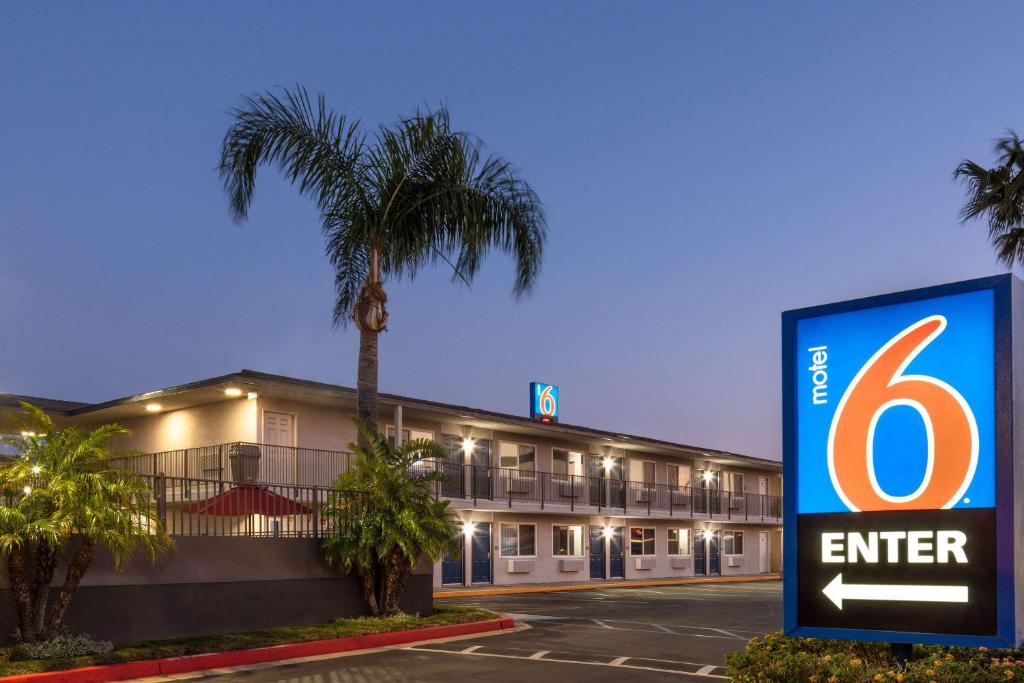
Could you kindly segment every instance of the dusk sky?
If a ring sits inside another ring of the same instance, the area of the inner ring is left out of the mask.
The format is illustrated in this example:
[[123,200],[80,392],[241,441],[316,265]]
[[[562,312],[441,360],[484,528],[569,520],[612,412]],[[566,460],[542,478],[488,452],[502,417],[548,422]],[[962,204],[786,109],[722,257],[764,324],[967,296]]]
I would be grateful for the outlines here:
[[531,379],[560,385],[562,421],[776,458],[780,457],[780,312],[786,309],[1003,272],[980,224],[960,226],[957,214],[964,192],[950,176],[964,156],[989,164],[992,140],[1010,127],[1024,128],[1019,41],[1024,9],[1020,3],[469,3],[21,3],[0,6],[0,286],[6,325],[0,340],[0,391],[86,401],[104,400],[247,368],[355,386],[357,330],[331,328],[333,285],[315,208],[271,168],[260,174],[249,222],[233,223],[215,168],[221,139],[243,95],[300,82],[371,127],[442,102],[455,123],[516,164],[546,204],[550,238],[535,294],[515,302],[509,258],[492,254],[471,288],[454,284],[442,267],[389,287],[391,323],[381,342],[381,391],[525,415]]

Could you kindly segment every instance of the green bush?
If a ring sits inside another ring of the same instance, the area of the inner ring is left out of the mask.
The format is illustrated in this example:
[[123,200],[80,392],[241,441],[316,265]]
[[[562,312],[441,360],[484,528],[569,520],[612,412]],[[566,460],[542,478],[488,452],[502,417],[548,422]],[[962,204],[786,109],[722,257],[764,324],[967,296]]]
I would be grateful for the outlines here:
[[1024,681],[1024,650],[993,650],[915,645],[912,659],[903,668],[892,664],[889,644],[789,637],[777,632],[751,640],[743,651],[731,654],[727,658],[728,673],[734,683],[878,683],[882,682],[915,683],[1004,683],[1008,681]]
[[31,643],[20,643],[11,648],[10,659],[17,660],[63,660],[78,657],[106,653],[113,650],[113,644],[108,641],[94,641],[86,635],[76,635],[62,634],[50,640]]

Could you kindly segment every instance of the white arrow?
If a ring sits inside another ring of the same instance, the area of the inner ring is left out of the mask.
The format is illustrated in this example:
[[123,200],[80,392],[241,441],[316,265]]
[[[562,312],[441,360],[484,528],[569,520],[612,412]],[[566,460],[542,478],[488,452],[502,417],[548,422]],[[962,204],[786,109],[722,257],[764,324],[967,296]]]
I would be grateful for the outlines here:
[[903,601],[963,603],[968,602],[968,586],[857,584],[843,584],[841,572],[821,591],[841,610],[845,600]]

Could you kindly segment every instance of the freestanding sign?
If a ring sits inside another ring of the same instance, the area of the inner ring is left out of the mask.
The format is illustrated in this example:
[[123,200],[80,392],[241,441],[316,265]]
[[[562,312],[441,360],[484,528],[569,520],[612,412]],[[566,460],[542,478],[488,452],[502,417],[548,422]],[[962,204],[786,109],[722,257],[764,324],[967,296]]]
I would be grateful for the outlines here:
[[995,647],[1016,645],[1021,639],[1023,570],[1014,568],[1015,536],[1014,494],[1013,401],[1014,313],[1020,282],[1007,275],[786,312],[783,316],[783,416],[785,508],[785,631],[793,635],[911,643],[915,642]]

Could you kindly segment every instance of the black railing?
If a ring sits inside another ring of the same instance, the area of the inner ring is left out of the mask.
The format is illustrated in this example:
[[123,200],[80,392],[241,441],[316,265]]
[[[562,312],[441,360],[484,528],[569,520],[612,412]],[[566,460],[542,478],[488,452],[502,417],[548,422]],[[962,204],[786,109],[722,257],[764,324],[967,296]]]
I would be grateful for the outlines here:
[[[721,519],[779,521],[782,515],[782,497],[754,493],[719,491],[707,488],[647,483],[610,478],[542,472],[443,461],[425,460],[416,464],[414,471],[441,471],[446,477],[435,486],[435,494],[440,497],[477,503],[482,501],[505,506],[595,511],[653,514]],[[354,458],[349,452],[238,442],[119,458],[114,461],[115,465],[148,476],[162,475],[178,480],[189,496],[194,485],[204,494],[213,488],[251,483],[279,487],[331,489],[339,475],[350,468]]]
[[363,494],[359,492],[307,486],[263,484],[240,484],[230,481],[178,477],[159,475],[140,475],[150,486],[153,515],[163,521],[168,532],[173,536],[268,537],[320,538],[330,533],[334,515],[328,511],[339,507],[362,508]]

